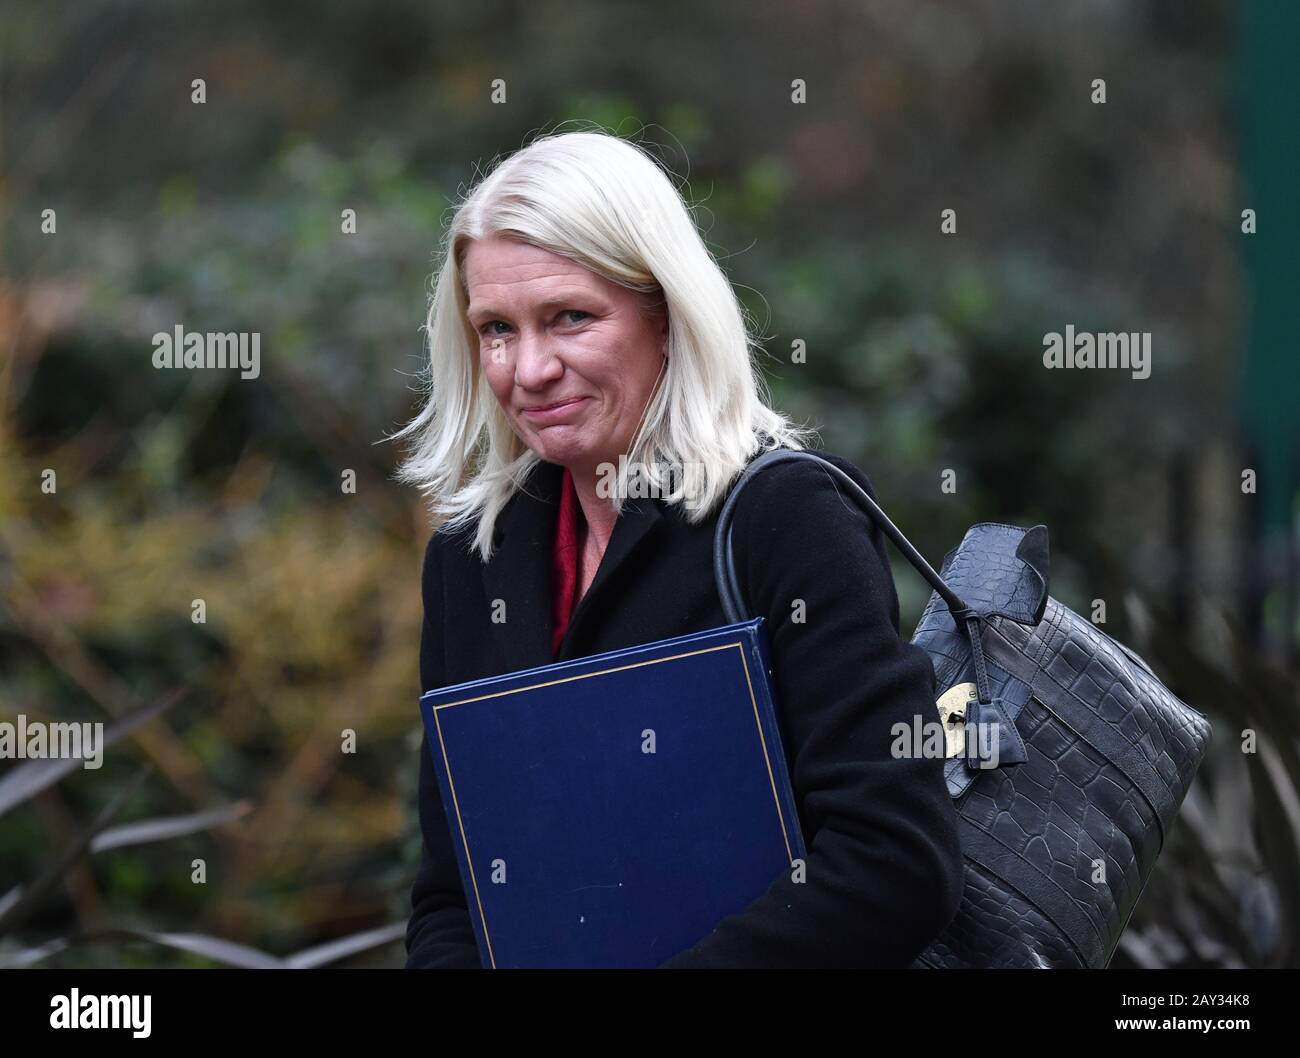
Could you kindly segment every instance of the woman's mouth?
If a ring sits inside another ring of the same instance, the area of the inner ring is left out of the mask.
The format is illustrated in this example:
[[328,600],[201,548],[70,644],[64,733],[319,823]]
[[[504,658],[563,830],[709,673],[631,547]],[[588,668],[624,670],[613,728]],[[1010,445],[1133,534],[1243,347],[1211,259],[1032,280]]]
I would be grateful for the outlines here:
[[550,423],[562,421],[572,414],[590,398],[584,397],[576,397],[546,405],[527,408],[522,409],[522,414],[529,420],[536,423]]

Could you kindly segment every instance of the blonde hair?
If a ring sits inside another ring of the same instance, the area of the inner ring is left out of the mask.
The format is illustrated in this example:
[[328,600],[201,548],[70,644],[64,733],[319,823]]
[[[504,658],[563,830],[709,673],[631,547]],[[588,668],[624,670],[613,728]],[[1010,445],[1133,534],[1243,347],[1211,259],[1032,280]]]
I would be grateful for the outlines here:
[[[477,519],[474,543],[485,563],[491,557],[495,519],[541,458],[518,437],[480,372],[478,338],[467,318],[468,298],[461,267],[468,242],[499,233],[569,258],[610,281],[663,300],[669,318],[667,358],[626,457],[669,503],[682,503],[690,521],[698,523],[724,498],[731,482],[756,454],[774,447],[802,448],[815,431],[794,424],[768,406],[769,395],[756,363],[758,347],[733,289],[705,245],[670,176],[643,147],[601,130],[544,134],[494,167],[458,205],[445,237],[441,266],[431,293],[426,326],[429,358],[423,379],[425,400],[417,416],[391,438],[414,440],[397,479],[420,487],[436,520],[454,531]],[[658,470],[662,464],[698,467],[691,501]],[[622,496],[615,494],[611,504],[621,511]]]

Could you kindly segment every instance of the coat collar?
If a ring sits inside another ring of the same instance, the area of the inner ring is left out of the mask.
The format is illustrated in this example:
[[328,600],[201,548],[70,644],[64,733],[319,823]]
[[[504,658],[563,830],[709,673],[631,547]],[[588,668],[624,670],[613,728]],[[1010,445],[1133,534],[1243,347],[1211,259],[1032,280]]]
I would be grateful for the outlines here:
[[557,658],[551,655],[553,578],[552,559],[563,472],[563,466],[539,460],[525,481],[502,509],[495,527],[493,557],[481,568],[488,600],[505,600],[507,625],[513,626],[504,672],[565,660],[580,649],[585,624],[595,619],[603,599],[614,589],[638,547],[663,516],[663,502],[655,498],[626,499],[592,584],[581,598],[571,619]]

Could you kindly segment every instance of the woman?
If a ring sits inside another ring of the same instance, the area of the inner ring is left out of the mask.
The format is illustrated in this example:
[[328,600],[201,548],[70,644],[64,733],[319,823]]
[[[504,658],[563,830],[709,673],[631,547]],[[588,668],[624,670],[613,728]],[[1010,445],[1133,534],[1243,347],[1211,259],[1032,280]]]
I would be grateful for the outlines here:
[[[443,524],[428,544],[423,571],[422,688],[432,688],[680,635],[727,624],[715,591],[710,547],[720,505],[739,472],[767,447],[803,448],[806,433],[766,406],[739,304],[664,171],[635,145],[602,133],[578,132],[541,138],[491,171],[458,208],[427,320],[431,357],[427,404],[402,434],[416,440],[400,474],[423,489]],[[940,759],[891,757],[892,726],[936,721],[933,672],[926,653],[899,638],[897,598],[880,533],[821,468],[799,461],[767,469],[746,488],[732,523],[737,568],[754,614],[765,616],[795,796],[808,849],[805,880],[783,873],[761,897],[663,965],[670,967],[904,966],[923,950],[955,914],[962,888],[962,861]],[[408,967],[478,967],[480,963],[448,826],[427,750],[422,744],[419,801],[424,844],[407,935]],[[609,488],[621,459],[643,489]],[[870,492],[867,476],[845,459],[826,455]]]

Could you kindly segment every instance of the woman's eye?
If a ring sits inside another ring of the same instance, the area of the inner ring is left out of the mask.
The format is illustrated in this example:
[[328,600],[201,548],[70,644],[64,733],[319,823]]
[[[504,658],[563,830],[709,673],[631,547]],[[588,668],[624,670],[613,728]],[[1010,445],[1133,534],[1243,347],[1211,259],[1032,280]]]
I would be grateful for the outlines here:
[[490,330],[497,325],[508,326],[502,321],[498,320],[494,320],[486,323],[480,327],[480,333],[486,336],[496,336],[501,332]]
[[[571,317],[575,316],[585,318],[590,317],[590,313],[583,310],[565,310],[561,315],[565,317]],[[578,323],[583,322],[583,319],[571,319],[567,322]]]

